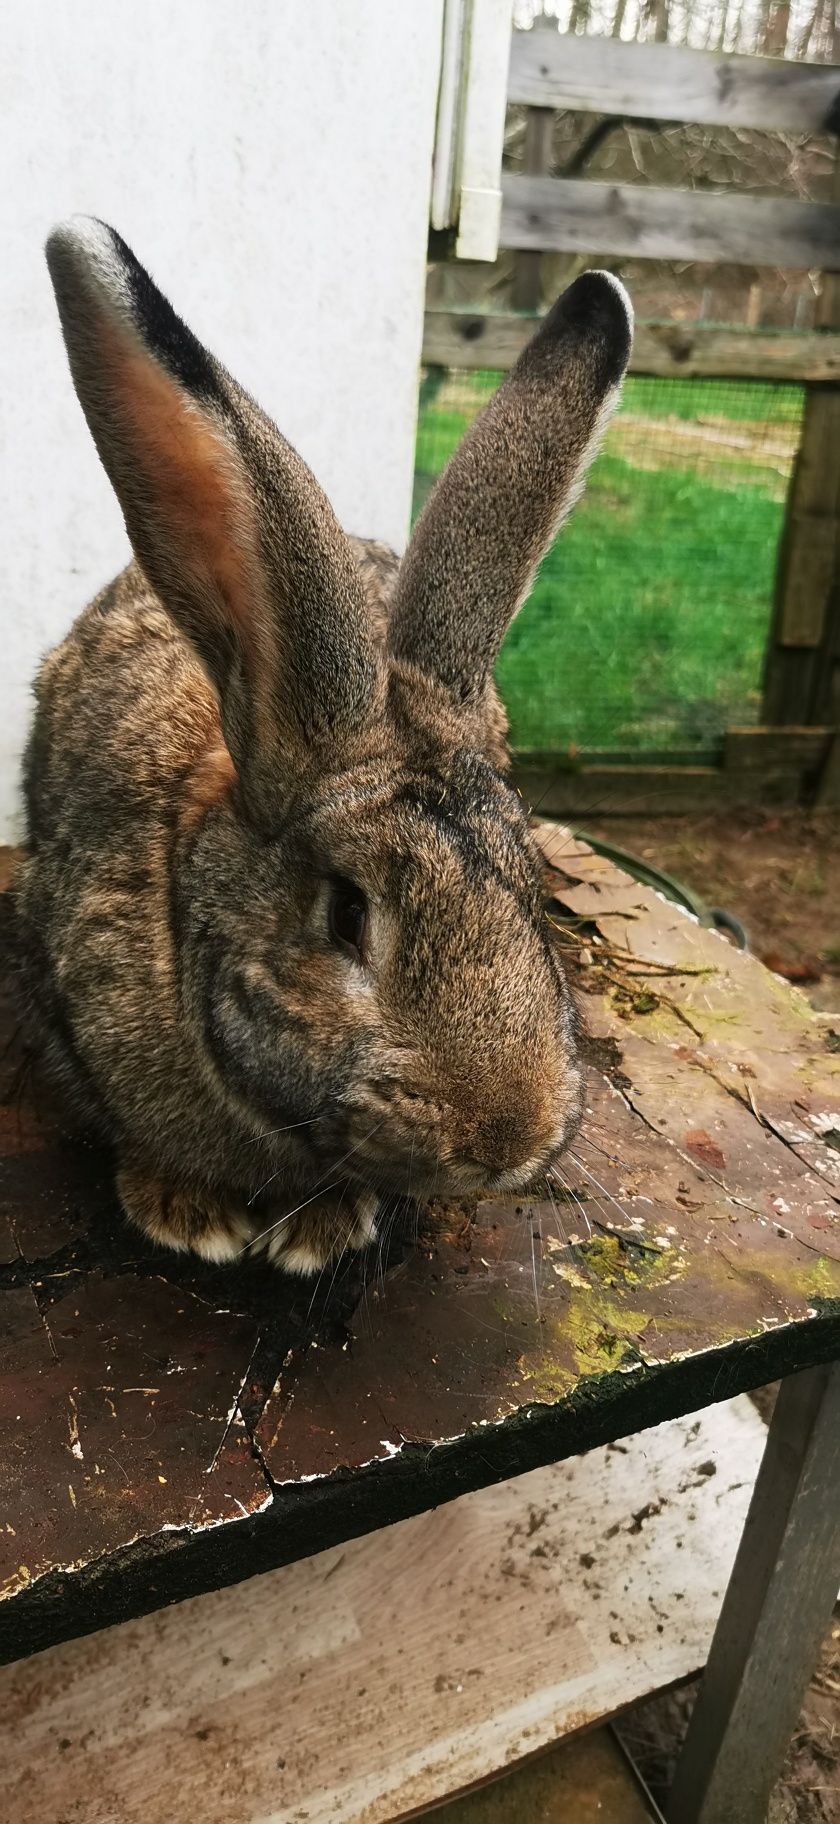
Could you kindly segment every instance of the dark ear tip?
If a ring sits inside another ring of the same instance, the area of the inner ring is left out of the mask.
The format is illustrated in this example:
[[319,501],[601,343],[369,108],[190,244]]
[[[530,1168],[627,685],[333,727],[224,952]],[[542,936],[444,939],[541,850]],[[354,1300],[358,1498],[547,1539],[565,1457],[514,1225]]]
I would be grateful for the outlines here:
[[66,338],[75,335],[81,325],[86,336],[91,304],[96,303],[130,327],[149,352],[192,394],[224,406],[228,403],[222,371],[181,320],[118,231],[96,217],[77,215],[53,229],[44,248]]
[[621,281],[609,272],[594,270],[582,274],[562,293],[544,320],[539,335],[551,341],[564,339],[570,331],[582,338],[600,343],[609,365],[609,381],[616,385],[626,368],[632,344],[634,317],[631,301]]

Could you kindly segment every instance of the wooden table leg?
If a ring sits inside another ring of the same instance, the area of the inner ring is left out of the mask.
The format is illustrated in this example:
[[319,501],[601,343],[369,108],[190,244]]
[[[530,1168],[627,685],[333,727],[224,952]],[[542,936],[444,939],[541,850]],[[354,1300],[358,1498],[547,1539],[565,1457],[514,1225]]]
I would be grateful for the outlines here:
[[840,1363],[795,1374],[782,1383],[743,1533],[666,1812],[671,1824],[764,1824],[770,1793],[781,1767],[832,1610],[840,1581]]

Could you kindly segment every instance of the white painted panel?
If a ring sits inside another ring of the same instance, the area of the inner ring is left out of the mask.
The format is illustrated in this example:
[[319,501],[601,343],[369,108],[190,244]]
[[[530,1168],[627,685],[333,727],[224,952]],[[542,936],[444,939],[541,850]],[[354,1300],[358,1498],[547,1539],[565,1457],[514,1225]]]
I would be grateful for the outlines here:
[[52,222],[77,210],[99,214],[119,228],[199,335],[268,409],[311,464],[348,529],[403,545],[409,516],[433,137],[441,34],[441,0],[352,0],[251,0],[246,9],[222,0],[173,0],[169,6],[123,8],[98,0],[67,8],[42,0],[7,0],[0,53],[0,212],[0,359],[3,534],[0,544],[0,841],[15,839],[18,761],[28,714],[28,684],[39,657],[128,554],[121,519],[72,392],[41,249]]
[[459,175],[460,197],[456,254],[461,259],[494,260],[498,252],[501,205],[500,184],[511,38],[511,0],[473,0],[470,22]]
[[431,224],[435,228],[457,227],[454,253],[457,258],[492,262],[498,253],[501,204],[500,188],[512,29],[512,0],[444,0],[444,27],[431,202]]

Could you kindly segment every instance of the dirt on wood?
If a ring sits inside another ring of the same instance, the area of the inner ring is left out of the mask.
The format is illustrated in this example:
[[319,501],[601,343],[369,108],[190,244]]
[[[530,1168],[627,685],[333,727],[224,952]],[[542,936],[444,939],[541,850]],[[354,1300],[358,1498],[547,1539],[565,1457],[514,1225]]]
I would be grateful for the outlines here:
[[718,810],[703,818],[625,816],[584,822],[581,832],[604,838],[681,881],[710,906],[718,906],[734,914],[744,926],[751,950],[780,974],[802,987],[817,1010],[840,1013],[840,812],[809,813],[801,809],[769,813],[746,809],[723,814]]
[[[785,978],[798,984],[820,1012],[840,1015],[840,817],[835,813],[809,814],[799,810],[772,814],[748,811],[698,818],[623,817],[587,824],[586,833],[603,837],[680,880],[708,904],[724,907],[744,925],[752,949]],[[768,1815],[768,1824],[840,1824],[840,1605],[835,1612]],[[647,1702],[625,1719],[621,1731],[656,1799],[664,1804],[697,1689],[692,1685]],[[772,1410],[772,1390],[764,1389],[755,1398],[766,1419]]]

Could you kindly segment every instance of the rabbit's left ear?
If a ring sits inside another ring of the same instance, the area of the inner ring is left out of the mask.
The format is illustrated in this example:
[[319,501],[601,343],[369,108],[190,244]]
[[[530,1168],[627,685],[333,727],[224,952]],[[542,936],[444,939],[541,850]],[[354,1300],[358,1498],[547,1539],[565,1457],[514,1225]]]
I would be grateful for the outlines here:
[[353,757],[354,743],[375,712],[383,686],[362,583],[351,548],[313,475],[276,429],[186,327],[117,232],[93,218],[78,218],[50,235],[47,254],[75,385],[99,453],[119,499],[134,550],[156,592],[199,652],[219,695],[223,727],[251,814],[262,823],[274,824],[301,781],[324,766],[339,767]]
[[503,384],[467,433],[435,487],[417,525],[399,573],[390,619],[390,646],[394,658],[413,665],[442,684],[458,705],[480,708],[504,633],[527,593],[536,566],[578,494],[627,365],[632,340],[632,306],[620,282],[604,272],[589,272],[578,278],[556,302]]

